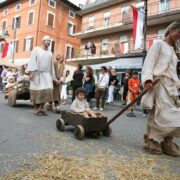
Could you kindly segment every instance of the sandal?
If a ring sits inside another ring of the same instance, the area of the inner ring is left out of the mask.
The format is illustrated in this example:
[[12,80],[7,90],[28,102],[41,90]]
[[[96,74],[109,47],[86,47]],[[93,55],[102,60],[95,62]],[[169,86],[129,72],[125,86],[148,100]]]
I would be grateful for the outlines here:
[[32,113],[37,116],[42,116],[43,115],[41,111],[36,112]]
[[43,111],[41,111],[41,113],[43,116],[47,116],[48,115],[47,112]]

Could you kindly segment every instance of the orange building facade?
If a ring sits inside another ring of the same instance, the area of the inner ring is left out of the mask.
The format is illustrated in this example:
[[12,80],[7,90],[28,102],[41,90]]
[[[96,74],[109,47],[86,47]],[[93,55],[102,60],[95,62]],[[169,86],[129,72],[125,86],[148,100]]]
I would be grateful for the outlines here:
[[[77,61],[83,64],[94,64],[106,62],[121,58],[125,58],[142,57],[143,45],[142,43],[142,48],[138,49],[134,49],[133,30],[133,18],[131,5],[135,7],[140,11],[144,12],[145,7],[144,0],[87,0],[85,7],[77,13],[82,16],[82,30],[75,34],[76,37],[80,37],[82,42],[80,49],[76,50],[80,53],[75,55],[73,59],[70,59],[70,61]],[[148,50],[155,40],[163,38],[166,27],[172,22],[180,19],[180,0],[148,0],[148,9],[147,32],[146,49]],[[87,50],[87,44],[95,44],[95,51]]]
[[[81,10],[80,8],[66,0],[12,0],[8,0],[0,3],[0,32],[6,34],[8,31],[9,36],[5,39],[8,43],[12,43],[15,41],[14,45],[15,57],[17,59],[25,58],[29,58],[29,57],[34,46],[40,46],[42,42],[42,37],[45,35],[49,35],[51,38],[51,44],[49,48],[55,55],[60,54],[69,58],[74,57],[74,49],[78,49],[81,42],[79,37],[74,37],[73,33],[81,31],[81,16],[77,15],[77,11]],[[0,54],[2,51],[4,44],[2,41],[0,44]]]

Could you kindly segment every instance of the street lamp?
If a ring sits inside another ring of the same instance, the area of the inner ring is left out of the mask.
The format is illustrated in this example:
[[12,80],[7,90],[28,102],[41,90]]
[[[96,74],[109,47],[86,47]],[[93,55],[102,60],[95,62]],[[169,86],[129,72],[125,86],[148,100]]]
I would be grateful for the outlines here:
[[16,36],[17,24],[17,20],[15,17],[14,24],[12,25],[14,30],[13,41],[13,56],[12,63],[14,63],[15,53],[15,44]]
[[[15,53],[15,43],[16,35],[17,27],[17,23],[16,18],[13,25],[8,25],[12,27],[13,27],[14,32],[13,37],[13,52],[12,63],[14,63]],[[8,30],[5,30],[4,32],[4,29],[2,34],[4,39],[9,36],[10,36]]]
[[144,25],[144,39],[143,52],[143,64],[144,62],[144,61],[146,57],[146,42],[147,28],[147,15],[148,9],[147,4],[147,0],[144,0],[145,6],[145,12]]

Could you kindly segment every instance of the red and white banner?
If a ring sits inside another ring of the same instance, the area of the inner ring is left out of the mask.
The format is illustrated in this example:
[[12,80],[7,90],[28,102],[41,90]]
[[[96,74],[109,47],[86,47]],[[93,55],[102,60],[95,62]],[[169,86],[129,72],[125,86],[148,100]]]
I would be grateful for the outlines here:
[[128,43],[121,43],[120,46],[120,53],[123,54],[127,54],[128,52]]
[[10,57],[10,56],[13,51],[13,45],[8,43],[5,43],[4,46],[2,54],[2,58]]
[[144,18],[145,14],[143,12],[139,11],[134,7],[132,5],[133,15],[133,34],[134,42],[135,44],[134,49],[138,49],[142,47],[143,38],[143,34]]

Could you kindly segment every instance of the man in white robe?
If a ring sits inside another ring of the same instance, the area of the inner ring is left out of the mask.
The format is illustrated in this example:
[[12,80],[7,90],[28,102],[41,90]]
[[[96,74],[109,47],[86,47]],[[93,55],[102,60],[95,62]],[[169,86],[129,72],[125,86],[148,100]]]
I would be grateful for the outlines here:
[[[165,36],[165,40],[160,40],[156,41],[154,45],[149,50],[143,67],[142,74],[142,82],[146,89],[149,85],[149,87],[153,89],[145,95],[142,99],[143,108],[147,108],[151,109],[150,113],[148,117],[147,128],[147,133],[145,136],[145,143],[146,141],[145,149],[153,154],[161,154],[162,152],[173,156],[179,156],[179,146],[172,141],[173,137],[180,137],[180,102],[178,96],[178,90],[180,87],[180,80],[179,80],[176,72],[176,68],[178,60],[173,47],[173,41],[180,39],[179,28],[169,28]],[[158,80],[160,81],[152,88],[152,82]]]
[[47,114],[44,109],[44,104],[50,101],[53,101],[53,80],[52,80],[54,76],[54,68],[52,58],[52,52],[48,50],[48,48],[50,44],[50,37],[48,36],[44,36],[43,38],[42,47],[35,47],[32,52],[28,65],[27,70],[25,70],[29,72],[30,84],[30,96],[33,103],[35,107],[35,112],[34,114],[39,116],[43,115],[47,115]]

